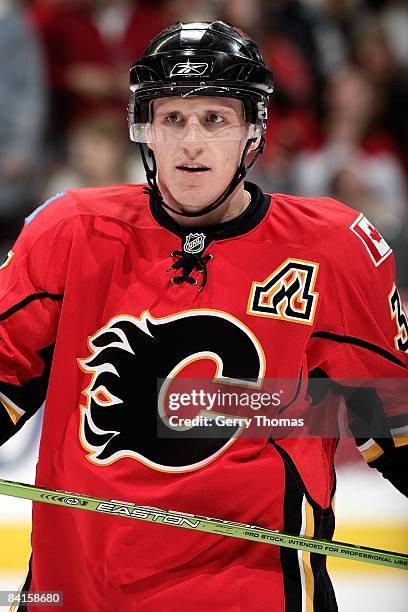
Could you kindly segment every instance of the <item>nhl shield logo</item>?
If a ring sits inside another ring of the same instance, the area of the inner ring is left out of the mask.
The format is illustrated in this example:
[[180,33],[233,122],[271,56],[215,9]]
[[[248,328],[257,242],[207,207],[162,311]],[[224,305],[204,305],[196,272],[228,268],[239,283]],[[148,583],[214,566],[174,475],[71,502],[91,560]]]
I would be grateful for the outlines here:
[[184,244],[183,249],[186,253],[195,254],[200,252],[204,249],[205,241],[205,235],[202,233],[191,233],[186,236]]

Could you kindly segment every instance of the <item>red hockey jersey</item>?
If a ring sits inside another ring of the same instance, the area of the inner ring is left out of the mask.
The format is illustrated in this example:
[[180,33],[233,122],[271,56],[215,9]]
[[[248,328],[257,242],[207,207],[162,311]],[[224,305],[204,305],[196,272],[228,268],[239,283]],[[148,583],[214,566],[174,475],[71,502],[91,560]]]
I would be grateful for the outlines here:
[[[221,376],[232,380],[294,379],[318,372],[332,379],[407,378],[408,326],[395,285],[393,257],[387,243],[361,214],[329,198],[312,199],[263,194],[254,184],[245,183],[253,198],[247,210],[234,220],[193,230],[177,225],[140,186],[119,186],[71,191],[54,197],[31,215],[0,272],[0,442],[9,438],[46,400],[36,482],[41,486],[219,518],[295,533],[330,538],[335,528],[332,501],[335,485],[333,459],[336,439],[313,437],[293,438],[254,437],[157,439],[157,382],[184,370],[203,377]],[[311,610],[327,612],[338,609],[323,556],[223,537],[34,503],[31,565],[25,588],[37,591],[63,591],[66,610],[82,612],[138,612],[196,610],[292,612]],[[384,416],[392,435],[386,444],[367,436],[360,448],[370,463],[407,443],[401,405],[383,402]]]

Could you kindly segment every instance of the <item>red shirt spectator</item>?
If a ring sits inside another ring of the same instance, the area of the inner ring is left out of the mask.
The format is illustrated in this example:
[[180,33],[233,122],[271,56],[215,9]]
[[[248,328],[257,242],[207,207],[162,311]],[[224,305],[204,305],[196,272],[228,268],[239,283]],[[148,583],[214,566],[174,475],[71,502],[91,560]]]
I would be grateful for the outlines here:
[[128,69],[130,64],[137,59],[150,41],[167,24],[159,3],[135,2],[124,0],[76,0],[72,2],[37,2],[29,9],[42,37],[48,58],[50,84],[54,95],[58,125],[72,123],[85,116],[101,110],[116,109],[123,114],[123,100],[128,94]]

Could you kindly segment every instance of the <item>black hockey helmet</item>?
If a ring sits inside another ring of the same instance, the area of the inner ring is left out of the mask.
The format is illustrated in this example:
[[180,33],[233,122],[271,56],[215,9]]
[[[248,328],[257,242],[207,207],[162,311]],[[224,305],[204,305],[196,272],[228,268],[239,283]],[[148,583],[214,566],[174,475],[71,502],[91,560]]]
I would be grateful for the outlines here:
[[238,98],[243,101],[247,121],[265,130],[269,95],[273,92],[272,73],[266,67],[257,46],[242,32],[220,20],[212,23],[175,23],[160,33],[150,44],[140,59],[132,65],[130,72],[130,90],[134,92],[129,109],[130,130],[132,139],[132,125],[147,123],[151,118],[150,102],[158,97],[202,95]]
[[[198,213],[172,211],[185,216],[201,216],[220,206],[243,179],[263,150],[269,97],[273,90],[272,72],[268,70],[256,45],[240,30],[221,21],[210,22],[176,23],[165,29],[152,41],[139,60],[132,65],[130,72],[130,88],[132,92],[128,112],[130,138],[137,143],[146,142],[144,127],[153,120],[152,103],[155,99],[170,96],[212,96],[236,98],[243,101],[246,121],[255,127],[242,155],[241,162],[228,188],[217,200]],[[148,182],[152,191],[161,199],[156,180],[156,164],[152,153],[153,169],[149,168],[143,148],[140,144]],[[260,141],[253,160],[246,166],[246,159],[250,145],[259,137]],[[169,207],[161,200],[165,207]]]

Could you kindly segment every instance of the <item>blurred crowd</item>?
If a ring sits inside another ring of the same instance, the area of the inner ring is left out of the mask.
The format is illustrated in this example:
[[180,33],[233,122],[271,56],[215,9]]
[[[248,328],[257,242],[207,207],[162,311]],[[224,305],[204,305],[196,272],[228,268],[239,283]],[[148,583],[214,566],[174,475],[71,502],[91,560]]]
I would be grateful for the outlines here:
[[21,228],[24,217],[45,198],[71,187],[144,182],[144,175],[136,147],[128,141],[126,121],[129,67],[151,40],[164,26],[176,21],[222,19],[242,28],[260,44],[266,63],[273,69],[276,86],[270,107],[266,152],[249,176],[265,190],[309,196],[329,195],[365,213],[395,249],[400,286],[408,286],[408,0],[0,0],[0,256],[7,252]]

